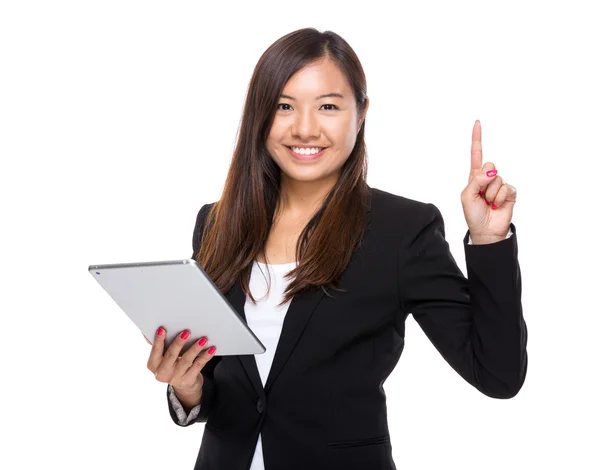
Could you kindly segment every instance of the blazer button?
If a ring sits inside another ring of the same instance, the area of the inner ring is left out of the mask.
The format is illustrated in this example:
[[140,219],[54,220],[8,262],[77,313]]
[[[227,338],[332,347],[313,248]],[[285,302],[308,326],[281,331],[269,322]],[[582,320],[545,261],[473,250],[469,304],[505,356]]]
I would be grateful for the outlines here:
[[256,405],[257,410],[259,414],[262,414],[264,410],[264,405],[261,399],[258,399]]

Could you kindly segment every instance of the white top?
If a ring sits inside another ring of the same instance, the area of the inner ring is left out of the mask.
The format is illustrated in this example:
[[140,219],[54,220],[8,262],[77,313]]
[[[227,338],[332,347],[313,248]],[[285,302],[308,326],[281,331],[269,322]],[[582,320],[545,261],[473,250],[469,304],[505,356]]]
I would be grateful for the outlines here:
[[[254,355],[263,386],[266,382],[273,360],[282,329],[284,319],[291,302],[284,303],[281,307],[277,306],[283,299],[285,290],[290,281],[283,276],[297,266],[296,262],[284,264],[274,264],[270,265],[254,262],[252,268],[249,287],[256,301],[255,306],[247,296],[244,308],[248,326],[266,347],[266,353]],[[262,437],[260,432],[250,470],[265,470],[264,465],[262,443]],[[269,276],[271,285],[267,295]]]

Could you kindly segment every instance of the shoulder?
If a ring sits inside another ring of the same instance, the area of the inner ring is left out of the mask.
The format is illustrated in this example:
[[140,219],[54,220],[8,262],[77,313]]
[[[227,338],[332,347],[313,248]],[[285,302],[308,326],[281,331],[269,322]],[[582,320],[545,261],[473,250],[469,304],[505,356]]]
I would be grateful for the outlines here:
[[199,210],[197,214],[194,228],[193,233],[192,243],[194,254],[198,252],[200,247],[201,241],[203,234],[206,219],[212,207],[217,203],[213,202],[208,204],[203,205]]
[[434,204],[409,198],[374,188],[369,187],[371,199],[370,204],[370,210],[372,217],[397,218],[404,224],[415,222],[438,215],[439,211]]
[[405,197],[374,188],[370,188],[371,195],[369,221],[370,228],[378,243],[384,244],[387,242],[395,246],[399,245],[407,248],[422,239],[429,239],[431,234],[436,235],[441,234],[443,238],[445,232],[442,214],[434,204]]
[[213,202],[213,203],[204,204],[199,210],[197,214],[196,221],[196,225],[203,225],[209,212],[216,203],[217,202]]

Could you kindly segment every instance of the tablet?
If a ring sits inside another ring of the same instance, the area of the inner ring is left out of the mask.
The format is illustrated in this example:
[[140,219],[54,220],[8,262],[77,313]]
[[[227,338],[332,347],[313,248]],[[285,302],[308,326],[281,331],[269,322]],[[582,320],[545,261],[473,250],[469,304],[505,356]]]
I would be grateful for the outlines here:
[[192,259],[181,260],[95,265],[89,265],[88,271],[152,343],[158,326],[163,326],[167,331],[165,350],[180,332],[187,329],[190,335],[180,354],[184,352],[203,336],[208,339],[205,350],[212,345],[216,346],[215,356],[261,354],[267,350],[196,261]]

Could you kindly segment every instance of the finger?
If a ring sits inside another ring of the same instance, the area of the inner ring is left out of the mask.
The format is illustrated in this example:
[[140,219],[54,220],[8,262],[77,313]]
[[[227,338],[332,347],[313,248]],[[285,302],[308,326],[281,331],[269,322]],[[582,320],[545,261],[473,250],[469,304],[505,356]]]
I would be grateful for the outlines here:
[[189,338],[190,334],[188,330],[184,330],[179,333],[168,348],[163,357],[157,373],[165,370],[172,370],[175,363],[179,356],[182,349]]
[[175,372],[175,376],[183,376],[187,370],[193,363],[196,358],[202,353],[202,349],[206,346],[207,342],[208,341],[206,337],[202,337],[197,342],[196,340],[185,353],[178,359]]
[[497,174],[497,170],[492,162],[487,162],[481,169],[472,173],[472,177],[467,187],[469,193],[477,196],[484,196],[484,192],[486,191],[488,186],[493,182]]
[[509,207],[516,202],[517,191],[515,187],[509,184],[505,184],[500,188],[492,206],[492,209],[497,209],[501,207]]
[[498,206],[497,196],[504,183],[503,178],[498,174],[491,183],[487,187],[484,194],[484,197],[488,205],[492,205],[494,202]]
[[481,128],[480,121],[476,120],[474,125],[472,133],[471,158],[471,171],[476,171],[482,169],[482,153],[481,132]]
[[492,162],[487,162],[482,166],[481,170],[485,173],[488,171],[493,170],[497,169],[496,168],[495,164]]
[[209,360],[210,361],[214,356],[214,351],[213,354],[209,354],[210,350],[216,351],[213,346],[199,355],[185,373],[182,378],[182,383],[193,383]]
[[164,345],[164,341],[166,337],[166,331],[163,327],[159,327],[155,334],[154,340],[147,365],[148,369],[155,373],[160,365],[163,358]]

